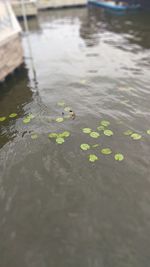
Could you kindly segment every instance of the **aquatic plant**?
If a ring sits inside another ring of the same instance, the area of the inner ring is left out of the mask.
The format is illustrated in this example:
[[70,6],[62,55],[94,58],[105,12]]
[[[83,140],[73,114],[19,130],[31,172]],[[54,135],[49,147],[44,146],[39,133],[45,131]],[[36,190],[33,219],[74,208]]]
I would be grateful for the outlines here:
[[106,127],[110,125],[110,122],[105,120],[102,120],[101,123],[101,125]]
[[133,132],[132,130],[128,130],[124,132],[124,135],[129,136],[134,133]]
[[70,132],[69,131],[65,131],[61,134],[63,138],[64,137],[69,137],[70,136]]
[[124,158],[123,154],[119,153],[117,153],[117,155],[116,153],[114,157],[116,161],[123,161],[124,159]]
[[64,107],[65,106],[65,102],[64,101],[60,101],[56,104],[59,106]]
[[56,122],[60,123],[64,121],[65,120],[61,117],[58,117],[56,120]]
[[112,136],[113,134],[114,133],[110,130],[105,130],[104,133],[104,135],[108,136]]
[[17,115],[17,113],[12,113],[8,116],[11,118],[15,118]]
[[38,135],[36,134],[32,134],[31,136],[31,140],[32,139],[34,140],[38,138]]
[[64,138],[60,137],[56,138],[56,143],[59,144],[63,144],[65,142]]
[[95,148],[99,147],[99,144],[96,144],[92,145],[92,148]]
[[64,111],[69,112],[71,109],[71,107],[66,107],[65,106]]
[[142,138],[142,136],[140,134],[134,133],[131,135],[131,138],[134,140],[138,140]]
[[97,138],[101,135],[99,133],[95,132],[91,132],[90,135],[92,138]]
[[80,147],[82,150],[89,150],[90,149],[90,145],[86,144],[81,144]]
[[88,128],[84,128],[82,129],[83,133],[87,133],[88,134],[92,132],[92,129]]
[[97,130],[102,131],[106,130],[105,129],[105,126],[101,125],[97,127]]
[[102,154],[107,155],[111,154],[112,152],[110,148],[103,148],[101,151]]
[[90,162],[94,162],[98,160],[98,157],[94,154],[90,154],[88,157]]
[[23,119],[23,123],[26,124],[30,122],[32,120],[28,117],[27,117]]
[[0,122],[2,122],[6,120],[6,117],[0,117]]

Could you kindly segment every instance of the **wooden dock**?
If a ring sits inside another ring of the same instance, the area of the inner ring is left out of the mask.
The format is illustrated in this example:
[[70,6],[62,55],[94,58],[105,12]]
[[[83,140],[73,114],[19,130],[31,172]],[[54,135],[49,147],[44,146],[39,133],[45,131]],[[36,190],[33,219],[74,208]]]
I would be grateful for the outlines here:
[[0,81],[2,81],[11,73],[18,67],[23,63],[23,52],[21,40],[21,29],[19,24],[17,20],[9,3],[9,2],[0,0]]

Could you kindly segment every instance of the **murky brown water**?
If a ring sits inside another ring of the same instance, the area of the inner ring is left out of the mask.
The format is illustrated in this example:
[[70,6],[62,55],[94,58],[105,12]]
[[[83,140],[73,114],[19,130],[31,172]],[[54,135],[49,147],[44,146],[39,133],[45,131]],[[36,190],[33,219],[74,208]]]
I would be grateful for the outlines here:
[[[23,40],[25,51],[25,66],[4,85],[0,85],[0,117],[7,116],[7,120],[0,123],[0,253],[0,266],[5,267],[131,267],[149,267],[150,262],[150,136],[146,132],[150,127],[150,77],[149,73],[150,63],[150,21],[149,14],[134,14],[126,16],[116,16],[92,8],[88,9],[73,9],[43,12],[39,14],[38,18],[29,21],[30,35],[37,78],[37,88],[34,84],[25,34]],[[97,140],[82,132],[82,128],[89,127],[95,131],[101,120],[107,120],[111,123],[110,128],[115,133],[111,138],[102,134]],[[61,123],[55,123],[56,117],[62,116],[63,109],[56,104],[63,99],[73,110],[76,114],[75,120],[69,119]],[[57,145],[53,139],[48,139],[48,133],[53,132],[61,132],[67,130],[72,134],[62,145]],[[135,141],[122,133],[129,129],[142,135],[142,139]],[[100,147],[86,151],[81,151],[80,147],[81,143],[99,144]],[[105,147],[110,147],[114,153],[108,156],[102,155],[100,150]],[[94,163],[88,162],[88,155],[95,153],[100,159]],[[113,155],[118,152],[124,154],[124,161],[116,162]],[[23,118],[32,113],[36,117],[27,124],[23,123]],[[13,119],[8,119],[8,115],[15,112],[19,115]],[[31,133],[39,134],[36,140],[31,139]]]

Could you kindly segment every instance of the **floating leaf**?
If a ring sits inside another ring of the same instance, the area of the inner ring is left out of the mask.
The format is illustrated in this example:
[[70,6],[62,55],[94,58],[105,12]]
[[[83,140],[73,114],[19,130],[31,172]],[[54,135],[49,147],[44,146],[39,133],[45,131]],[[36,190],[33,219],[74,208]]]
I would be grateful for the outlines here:
[[32,134],[31,136],[31,140],[32,139],[34,140],[38,138],[38,135],[36,134]]
[[108,136],[112,136],[113,134],[114,133],[110,130],[105,130],[104,133],[104,135]]
[[51,133],[47,136],[50,138],[57,138],[58,136],[58,134],[56,133]]
[[2,122],[6,120],[6,117],[0,117],[0,122]]
[[59,123],[64,121],[65,120],[61,117],[59,117],[56,119],[56,123],[57,121]]
[[62,133],[58,133],[60,134],[57,134],[57,138],[62,137],[60,138],[64,138],[64,137]]
[[65,131],[62,133],[62,137],[69,137],[70,136],[70,132],[69,131]]
[[111,149],[109,148],[103,148],[101,151],[102,154],[108,155],[112,153]]
[[91,132],[90,135],[92,138],[97,138],[101,135],[99,133],[95,132]]
[[64,117],[65,119],[69,119],[70,117],[70,115],[65,115]]
[[128,130],[124,132],[124,135],[128,136],[132,134],[134,132],[132,130]]
[[105,120],[103,120],[102,122],[101,120],[101,125],[106,127],[110,125],[110,122]]
[[95,144],[91,147],[95,148],[99,147],[99,144]]
[[90,149],[90,146],[87,144],[81,144],[80,147],[82,150],[86,150]]
[[61,144],[63,144],[65,142],[64,138],[59,137],[56,139],[56,143]]
[[102,124],[101,126],[99,126],[98,125],[97,130],[101,131],[105,130],[105,128]]
[[150,136],[150,130],[147,130],[147,134],[149,134]]
[[66,107],[63,109],[67,112],[69,112],[71,109],[71,107]]
[[117,155],[116,153],[114,157],[116,161],[122,161],[124,158],[123,154],[119,153]]
[[65,106],[65,102],[63,101],[61,101],[56,104],[59,106],[64,107]]
[[17,113],[12,113],[8,116],[11,118],[15,118],[17,115]]
[[26,124],[30,122],[32,120],[30,118],[26,117],[27,118],[23,119],[23,123]]
[[98,157],[94,154],[90,154],[89,156],[89,160],[90,162],[94,162],[98,160]]
[[92,131],[92,129],[88,128],[84,128],[82,129],[83,133],[91,133]]
[[142,138],[142,136],[140,134],[134,133],[131,135],[131,138],[134,140],[138,140]]
[[32,119],[36,117],[32,114],[30,114],[26,117],[31,120]]
[[81,80],[80,83],[82,84],[86,84],[86,80]]

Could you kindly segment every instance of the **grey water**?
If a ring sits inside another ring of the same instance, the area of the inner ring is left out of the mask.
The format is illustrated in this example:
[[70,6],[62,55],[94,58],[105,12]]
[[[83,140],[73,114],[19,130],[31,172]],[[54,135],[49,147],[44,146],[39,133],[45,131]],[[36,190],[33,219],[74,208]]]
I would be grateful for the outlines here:
[[[31,57],[28,46],[28,35],[23,33],[23,44],[25,56],[25,64],[0,87],[0,117],[7,116],[6,120],[0,123],[0,267],[150,267],[150,135],[146,134],[150,127],[150,18],[149,13],[141,13],[120,15],[107,13],[99,9],[91,8],[79,8],[40,12],[37,17],[29,20],[29,34],[36,77],[33,77]],[[82,128],[90,128],[96,132],[101,120],[108,120],[114,135],[110,137],[106,136],[102,133],[98,139],[91,138],[88,134],[82,132]],[[54,139],[49,139],[48,134],[54,132],[58,133],[69,130],[70,135],[62,145],[56,144]],[[69,118],[60,123],[55,122],[55,118],[69,115],[65,110],[56,103],[63,101],[75,112],[75,119]],[[129,129],[143,137],[139,140],[134,140],[129,136],[122,134]],[[79,148],[82,143],[99,144],[99,147],[84,151]],[[122,162],[116,162],[113,156],[117,153],[121,153],[125,156]],[[101,149],[110,147],[113,153],[107,156],[101,154]],[[92,164],[88,159],[89,154],[94,154],[100,159]],[[28,123],[24,125],[23,120],[30,114],[36,116]],[[39,137],[34,140],[30,137],[34,132]],[[17,117],[9,118],[10,113],[17,113]]]

